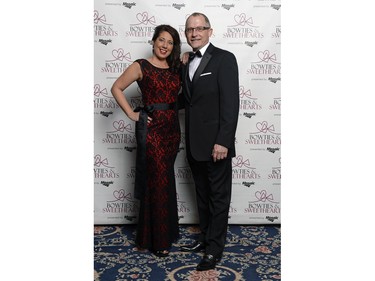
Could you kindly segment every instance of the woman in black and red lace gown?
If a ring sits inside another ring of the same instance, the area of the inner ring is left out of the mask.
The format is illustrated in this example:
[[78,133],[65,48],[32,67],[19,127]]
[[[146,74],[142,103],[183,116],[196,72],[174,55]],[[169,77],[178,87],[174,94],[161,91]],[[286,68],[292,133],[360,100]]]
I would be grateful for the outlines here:
[[[137,156],[136,164],[135,197],[140,200],[140,207],[137,226],[136,243],[138,247],[152,251],[156,255],[162,257],[167,256],[172,243],[176,241],[179,236],[176,188],[174,173],[174,164],[177,154],[180,141],[180,128],[177,107],[177,97],[181,87],[180,70],[180,62],[181,44],[178,32],[172,27],[168,25],[158,25],[155,30],[152,40],[153,46],[153,55],[147,59],[139,59],[129,66],[113,85],[111,91],[118,104],[129,118],[136,122]],[[133,110],[123,93],[126,88],[136,80],[142,93],[143,107],[139,107]]]

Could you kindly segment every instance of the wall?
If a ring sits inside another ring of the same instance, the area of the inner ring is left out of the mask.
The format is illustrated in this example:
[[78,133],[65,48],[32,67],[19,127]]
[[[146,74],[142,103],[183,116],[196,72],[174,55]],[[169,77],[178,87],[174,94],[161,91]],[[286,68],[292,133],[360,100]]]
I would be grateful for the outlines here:
[[[94,224],[131,224],[137,221],[138,203],[133,197],[136,145],[134,131],[135,125],[121,110],[109,91],[116,78],[136,59],[150,57],[152,48],[150,42],[155,25],[170,24],[179,31],[182,41],[182,52],[190,51],[184,33],[184,25],[187,16],[194,12],[203,12],[210,19],[213,30],[212,43],[216,46],[233,52],[238,59],[240,78],[240,110],[236,141],[237,157],[233,158],[233,188],[229,224],[264,224],[281,223],[281,208],[280,196],[281,190],[281,95],[280,91],[281,75],[280,41],[281,31],[280,15],[281,1],[264,0],[252,1],[240,0],[227,2],[214,0],[181,2],[171,1],[103,1],[95,0],[94,5],[94,162]],[[180,223],[194,223],[198,222],[192,176],[185,156],[184,113],[180,111],[180,118],[182,133],[180,148],[175,165]],[[140,93],[135,82],[126,92],[128,99],[135,108],[140,102]]]

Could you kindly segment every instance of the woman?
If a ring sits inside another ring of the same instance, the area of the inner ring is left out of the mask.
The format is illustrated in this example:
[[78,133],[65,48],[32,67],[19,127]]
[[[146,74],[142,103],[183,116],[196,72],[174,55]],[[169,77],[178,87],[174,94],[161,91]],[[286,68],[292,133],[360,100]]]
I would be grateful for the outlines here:
[[[137,226],[136,243],[138,247],[152,251],[156,256],[163,257],[167,256],[172,243],[176,241],[179,235],[176,190],[174,171],[174,165],[180,141],[180,128],[176,101],[181,86],[180,67],[181,42],[177,30],[168,25],[158,25],[152,38],[153,48],[152,56],[147,59],[139,59],[129,66],[113,85],[111,91],[118,104],[129,118],[136,122],[137,154],[136,166],[135,197],[140,200],[140,207]],[[133,110],[125,97],[123,91],[136,80],[142,94],[143,107]]]

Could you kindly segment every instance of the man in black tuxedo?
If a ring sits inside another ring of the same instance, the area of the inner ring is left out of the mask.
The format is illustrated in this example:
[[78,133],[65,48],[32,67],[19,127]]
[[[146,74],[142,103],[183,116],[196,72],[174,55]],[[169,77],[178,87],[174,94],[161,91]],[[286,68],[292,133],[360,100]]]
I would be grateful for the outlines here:
[[209,39],[213,32],[208,18],[203,13],[193,13],[186,19],[185,32],[188,44],[192,47],[194,52],[182,72],[183,86],[183,101],[185,109],[185,123],[187,157],[192,173],[195,184],[200,227],[201,233],[197,241],[192,245],[181,246],[182,251],[196,252],[204,250],[205,255],[197,267],[198,271],[213,269],[220,260],[224,249],[227,231],[229,209],[231,200],[232,170],[232,159],[235,155],[235,134],[237,126],[239,110],[239,85],[238,66],[235,56],[230,52],[216,47],[210,43]]

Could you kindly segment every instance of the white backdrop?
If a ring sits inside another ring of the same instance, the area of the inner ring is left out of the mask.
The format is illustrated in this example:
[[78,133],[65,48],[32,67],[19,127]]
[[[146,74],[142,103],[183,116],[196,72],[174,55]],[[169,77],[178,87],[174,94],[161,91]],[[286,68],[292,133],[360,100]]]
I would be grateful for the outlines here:
[[[135,125],[122,111],[117,105],[110,92],[112,84],[127,67],[136,59],[150,57],[152,48],[150,42],[155,26],[162,24],[170,24],[179,31],[182,42],[182,52],[191,50],[186,41],[184,33],[184,25],[187,16],[194,12],[201,12],[207,15],[214,31],[210,41],[216,46],[233,52],[238,59],[240,79],[240,110],[236,141],[237,157],[233,158],[233,184],[229,223],[234,224],[267,224],[280,223],[281,163],[281,110],[280,84],[281,80],[280,38],[281,34],[280,12],[281,8],[280,0],[236,0],[227,2],[214,0],[198,0],[182,2],[170,1],[139,1],[125,2],[117,0],[107,1],[95,0],[94,5],[94,161],[94,224],[129,224],[137,222],[138,205],[133,195],[135,167],[136,144],[134,131]],[[184,112],[180,111],[182,138],[175,166],[180,223],[198,223],[196,206],[193,181],[185,153]],[[140,92],[135,82],[125,93],[134,107],[140,103]]]

